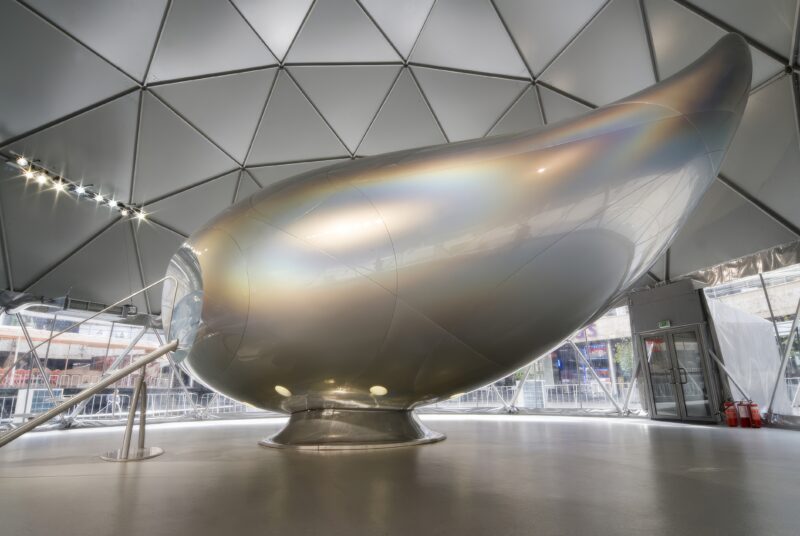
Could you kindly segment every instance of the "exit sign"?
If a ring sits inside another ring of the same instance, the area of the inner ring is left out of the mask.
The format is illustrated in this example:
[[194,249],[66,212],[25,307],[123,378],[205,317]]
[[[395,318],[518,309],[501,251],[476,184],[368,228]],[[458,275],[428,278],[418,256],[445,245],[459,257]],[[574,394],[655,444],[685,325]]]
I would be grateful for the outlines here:
[[658,328],[661,329],[665,329],[671,327],[671,322],[668,320],[663,320],[658,322]]

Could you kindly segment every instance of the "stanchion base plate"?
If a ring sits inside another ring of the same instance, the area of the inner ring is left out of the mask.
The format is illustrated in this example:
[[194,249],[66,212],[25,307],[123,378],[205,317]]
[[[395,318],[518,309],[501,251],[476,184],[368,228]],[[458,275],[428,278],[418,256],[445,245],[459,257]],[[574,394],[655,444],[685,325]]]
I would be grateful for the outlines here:
[[100,457],[103,461],[118,462],[122,462],[139,461],[159,456],[164,454],[164,449],[157,447],[146,447],[142,449],[131,449],[128,458],[122,458],[122,449],[118,449],[104,453]]

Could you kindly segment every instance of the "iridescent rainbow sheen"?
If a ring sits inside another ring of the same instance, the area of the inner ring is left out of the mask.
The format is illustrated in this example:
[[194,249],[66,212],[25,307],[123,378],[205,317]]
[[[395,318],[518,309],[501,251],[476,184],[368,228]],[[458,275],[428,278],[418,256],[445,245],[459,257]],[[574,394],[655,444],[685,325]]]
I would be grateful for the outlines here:
[[[403,410],[461,393],[509,373],[547,351],[618,299],[664,252],[715,177],[747,102],[751,68],[748,47],[740,37],[729,35],[687,69],[643,92],[580,117],[525,133],[400,152],[344,163],[291,178],[268,188],[225,211],[192,236],[167,272],[180,278],[179,299],[191,292],[203,292],[203,310],[180,324],[197,328],[193,345],[184,348],[184,366],[200,380],[227,395],[259,407],[289,412],[329,408]],[[170,288],[165,293],[165,321],[172,313]]]

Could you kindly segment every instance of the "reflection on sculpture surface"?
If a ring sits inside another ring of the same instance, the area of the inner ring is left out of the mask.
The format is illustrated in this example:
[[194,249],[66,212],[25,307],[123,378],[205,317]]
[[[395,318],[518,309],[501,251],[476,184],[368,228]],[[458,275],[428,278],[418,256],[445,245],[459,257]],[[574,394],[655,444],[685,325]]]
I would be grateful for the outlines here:
[[180,280],[174,312],[171,289],[165,289],[164,322],[181,342],[179,357],[189,373],[220,392],[258,407],[292,413],[291,424],[271,441],[283,445],[387,444],[434,439],[407,410],[464,392],[507,374],[551,348],[622,295],[666,249],[716,175],[747,101],[751,69],[748,47],[741,38],[730,34],[690,67],[655,86],[583,116],[521,134],[405,151],[354,161],[306,173],[277,184],[228,209],[193,235],[174,257],[167,272]]

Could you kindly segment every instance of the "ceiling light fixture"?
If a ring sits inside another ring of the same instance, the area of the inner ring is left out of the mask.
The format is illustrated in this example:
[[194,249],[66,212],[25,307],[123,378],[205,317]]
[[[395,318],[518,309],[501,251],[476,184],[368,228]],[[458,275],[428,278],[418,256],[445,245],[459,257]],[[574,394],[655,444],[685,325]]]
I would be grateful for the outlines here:
[[109,207],[118,210],[122,217],[135,217],[142,222],[147,217],[141,206],[124,204],[112,198],[107,199],[101,194],[95,191],[90,185],[86,186],[82,183],[76,183],[59,174],[55,173],[35,161],[29,159],[22,155],[14,155],[12,159],[5,160],[10,164],[19,168],[25,178],[29,180],[34,179],[40,186],[52,181],[53,191],[70,193],[79,198],[84,197],[94,200],[98,203],[107,202]]

